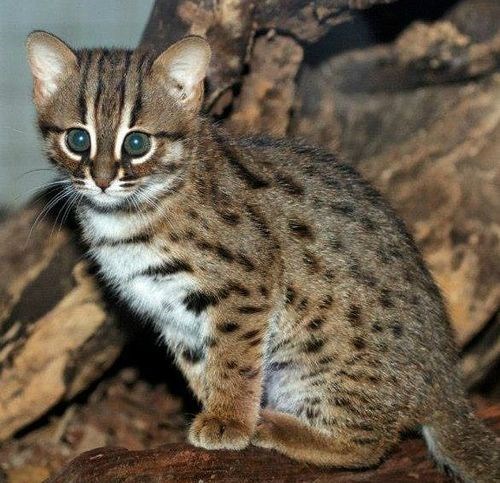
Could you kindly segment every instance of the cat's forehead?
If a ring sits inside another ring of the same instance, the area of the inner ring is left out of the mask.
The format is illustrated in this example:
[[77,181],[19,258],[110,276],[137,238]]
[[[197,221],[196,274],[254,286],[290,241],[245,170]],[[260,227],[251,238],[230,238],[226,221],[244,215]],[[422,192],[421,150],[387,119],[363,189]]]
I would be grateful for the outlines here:
[[122,116],[129,115],[131,125],[136,122],[142,103],[144,83],[144,78],[151,63],[150,58],[147,53],[141,53],[125,50],[92,49],[77,52],[79,66],[78,105],[81,122],[85,124],[93,123],[97,127],[103,129],[119,126]]
[[60,92],[52,112],[64,125],[79,124],[92,127],[96,132],[98,137],[105,138],[115,134],[122,124],[130,127],[139,125],[154,131],[159,126],[166,123],[177,122],[182,114],[161,88],[149,75],[154,58],[151,52],[138,50],[112,49],[84,49],[76,52],[78,63],[76,74]]

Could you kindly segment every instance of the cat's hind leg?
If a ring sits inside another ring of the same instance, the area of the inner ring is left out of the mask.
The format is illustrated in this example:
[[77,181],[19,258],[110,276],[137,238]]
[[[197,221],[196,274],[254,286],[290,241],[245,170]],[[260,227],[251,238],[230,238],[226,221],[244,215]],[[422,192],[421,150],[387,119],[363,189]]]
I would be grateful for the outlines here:
[[276,450],[294,459],[301,461],[323,466],[350,468],[364,468],[377,465],[398,439],[398,430],[386,426],[383,430],[368,432],[361,436],[351,429],[346,427],[337,427],[331,430],[311,426],[305,421],[293,415],[270,409],[262,409],[260,419],[252,443],[257,446]]

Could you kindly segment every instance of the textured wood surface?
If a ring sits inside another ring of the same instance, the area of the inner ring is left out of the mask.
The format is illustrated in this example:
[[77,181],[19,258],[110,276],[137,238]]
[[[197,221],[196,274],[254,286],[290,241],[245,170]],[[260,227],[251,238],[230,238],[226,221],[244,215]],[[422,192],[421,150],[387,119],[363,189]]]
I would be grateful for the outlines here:
[[[500,16],[488,16],[498,9],[498,2],[483,0],[464,0],[440,21],[431,24],[413,23],[393,43],[346,52],[312,68],[306,67],[299,81],[297,102],[289,133],[332,148],[337,147],[389,200],[408,225],[445,296],[459,345],[466,348],[467,363],[463,365],[469,382],[476,382],[489,364],[490,370],[500,355],[496,314],[500,307],[500,242],[498,236],[500,225],[500,198],[497,193],[500,182],[500,78],[497,71],[500,64]],[[475,336],[483,339],[485,343],[468,345]],[[471,16],[471,4],[479,9]],[[467,17],[474,24],[467,30]],[[478,349],[482,364],[478,370]],[[481,52],[482,60],[474,52]]]
[[[100,482],[105,481],[123,482],[156,481],[194,482],[205,481],[241,482],[263,481],[268,482],[388,482],[400,483],[420,481],[444,482],[452,481],[435,468],[429,457],[424,442],[419,439],[407,439],[377,468],[364,471],[352,471],[323,469],[295,462],[274,452],[252,447],[240,452],[232,451],[208,451],[181,444],[169,445],[146,451],[131,451],[121,448],[100,448],[84,453],[72,461],[59,473],[49,480],[50,483]],[[494,429],[500,432],[500,405],[493,405],[483,409],[480,413]]]
[[124,335],[105,309],[100,292],[93,277],[87,271],[87,264],[82,259],[82,253],[66,229],[59,231],[50,220],[40,222],[35,230],[30,230],[43,205],[36,204],[11,217],[0,226],[0,258],[2,262],[2,275],[0,285],[0,441],[44,414],[61,401],[70,399],[102,375],[118,356],[124,343]]

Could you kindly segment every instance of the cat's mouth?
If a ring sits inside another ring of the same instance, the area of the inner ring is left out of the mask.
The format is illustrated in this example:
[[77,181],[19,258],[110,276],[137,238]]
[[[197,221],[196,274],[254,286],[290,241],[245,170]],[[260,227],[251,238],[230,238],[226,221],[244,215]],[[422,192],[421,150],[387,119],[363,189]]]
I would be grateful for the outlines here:
[[139,187],[139,183],[123,182],[115,179],[106,185],[100,184],[99,186],[93,179],[85,178],[74,178],[72,180],[74,189],[91,203],[101,207],[117,207],[131,201],[132,197]]

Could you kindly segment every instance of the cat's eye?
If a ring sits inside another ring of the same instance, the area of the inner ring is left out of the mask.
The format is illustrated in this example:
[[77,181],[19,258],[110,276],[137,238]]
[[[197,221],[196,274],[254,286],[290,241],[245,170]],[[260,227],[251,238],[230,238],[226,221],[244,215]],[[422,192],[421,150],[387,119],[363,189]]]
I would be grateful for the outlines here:
[[139,157],[144,155],[150,150],[151,146],[151,142],[150,137],[146,134],[138,131],[129,133],[125,138],[123,144],[123,148],[126,153],[131,156],[135,157]]
[[78,128],[73,128],[68,131],[66,135],[66,143],[69,149],[74,152],[79,154],[89,150],[91,143],[90,136],[88,132],[84,129]]

